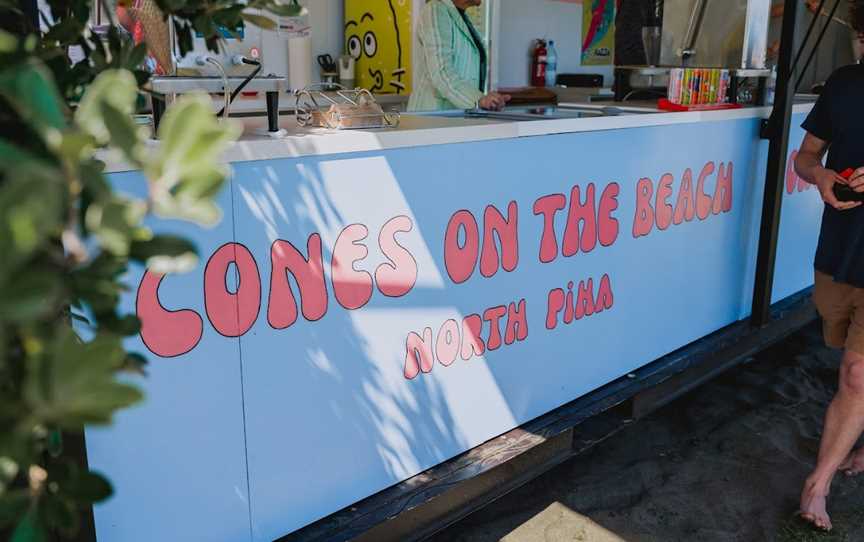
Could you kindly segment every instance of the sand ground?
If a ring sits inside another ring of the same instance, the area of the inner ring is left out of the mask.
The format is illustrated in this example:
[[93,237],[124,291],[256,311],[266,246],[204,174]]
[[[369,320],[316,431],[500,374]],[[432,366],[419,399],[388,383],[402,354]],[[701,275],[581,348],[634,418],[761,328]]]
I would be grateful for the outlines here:
[[801,483],[814,464],[824,411],[836,387],[840,353],[823,347],[818,324],[813,325],[630,427],[581,456],[572,459],[433,538],[434,542],[539,541],[765,541],[864,541],[864,475],[855,479],[837,475],[829,504],[835,528],[831,534],[815,533],[795,519]]

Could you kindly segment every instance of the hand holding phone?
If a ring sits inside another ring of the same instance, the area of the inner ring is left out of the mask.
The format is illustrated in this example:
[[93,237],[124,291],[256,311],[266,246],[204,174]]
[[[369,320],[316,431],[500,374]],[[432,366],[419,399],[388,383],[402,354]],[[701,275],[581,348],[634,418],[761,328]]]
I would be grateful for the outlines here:
[[[834,184],[833,189],[834,194],[838,200],[843,202],[850,201],[860,201],[864,202],[864,192],[857,192],[847,185],[838,182]],[[856,170],[852,168],[848,168],[839,173],[840,177],[849,180]]]

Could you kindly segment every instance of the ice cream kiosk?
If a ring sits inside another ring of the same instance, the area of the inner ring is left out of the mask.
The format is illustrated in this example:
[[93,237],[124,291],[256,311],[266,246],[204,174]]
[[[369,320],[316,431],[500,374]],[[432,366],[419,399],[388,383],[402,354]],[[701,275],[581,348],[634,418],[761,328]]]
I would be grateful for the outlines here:
[[[128,273],[125,303],[142,320],[142,332],[127,345],[149,356],[148,376],[133,379],[147,393],[144,403],[120,414],[113,426],[86,430],[87,462],[112,480],[116,495],[94,509],[96,538],[108,541],[199,540],[322,540],[412,538],[397,530],[373,529],[450,489],[448,479],[485,473],[483,447],[503,445],[520,433],[533,442],[554,441],[551,422],[539,429],[536,423],[632,379],[653,362],[743,322],[751,314],[769,146],[759,133],[772,108],[758,105],[714,111],[665,112],[648,103],[559,103],[557,108],[514,107],[499,114],[459,111],[407,114],[386,126],[338,130],[301,122],[288,61],[291,43],[304,32],[293,27],[257,38],[266,69],[248,84],[262,112],[270,91],[271,116],[240,116],[246,132],[224,155],[232,176],[216,199],[224,217],[213,229],[154,219],[152,229],[186,236],[196,242],[202,261],[191,273],[164,276],[139,266]],[[394,0],[327,2],[306,2],[313,24],[325,4],[344,54],[354,58],[356,83],[377,99],[411,93],[410,58],[419,52],[405,34],[425,3]],[[790,167],[785,173],[771,302],[782,302],[810,287],[822,202]],[[197,85],[213,92],[235,87],[252,71],[243,63],[225,84],[217,66],[204,59],[207,81],[166,77],[157,81],[166,96]],[[116,160],[109,162],[110,178],[121,191],[142,191],[141,174]],[[751,16],[769,0],[740,1],[749,39],[767,31],[767,21]],[[510,2],[488,2],[486,37],[494,43]],[[791,124],[797,127],[812,105],[803,101],[794,105]],[[804,134],[795,127],[786,154],[792,156]],[[749,53],[764,68],[764,40]],[[308,61],[320,54],[312,24]],[[370,503],[390,503],[385,513],[370,513]],[[332,104],[315,95],[324,111]]]

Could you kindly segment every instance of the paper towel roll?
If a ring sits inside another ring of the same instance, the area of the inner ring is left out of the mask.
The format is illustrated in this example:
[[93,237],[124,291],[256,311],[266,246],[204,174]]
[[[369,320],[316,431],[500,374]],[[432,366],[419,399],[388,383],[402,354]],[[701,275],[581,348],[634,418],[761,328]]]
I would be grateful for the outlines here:
[[339,75],[340,83],[347,88],[352,89],[354,88],[355,73],[355,60],[352,56],[344,55],[339,57]]
[[311,84],[312,65],[311,37],[307,35],[302,37],[292,37],[287,40],[288,52],[288,85],[293,90],[303,89]]

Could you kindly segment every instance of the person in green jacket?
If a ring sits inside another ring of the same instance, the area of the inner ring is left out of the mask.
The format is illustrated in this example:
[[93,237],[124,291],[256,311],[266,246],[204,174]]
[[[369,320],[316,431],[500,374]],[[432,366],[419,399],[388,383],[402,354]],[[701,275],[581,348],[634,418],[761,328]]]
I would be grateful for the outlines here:
[[495,92],[485,93],[488,56],[482,39],[465,12],[467,8],[480,5],[483,0],[427,0],[422,10],[416,31],[417,47],[414,84],[408,107],[409,111],[421,111],[481,108],[491,110],[501,110],[511,97]]

